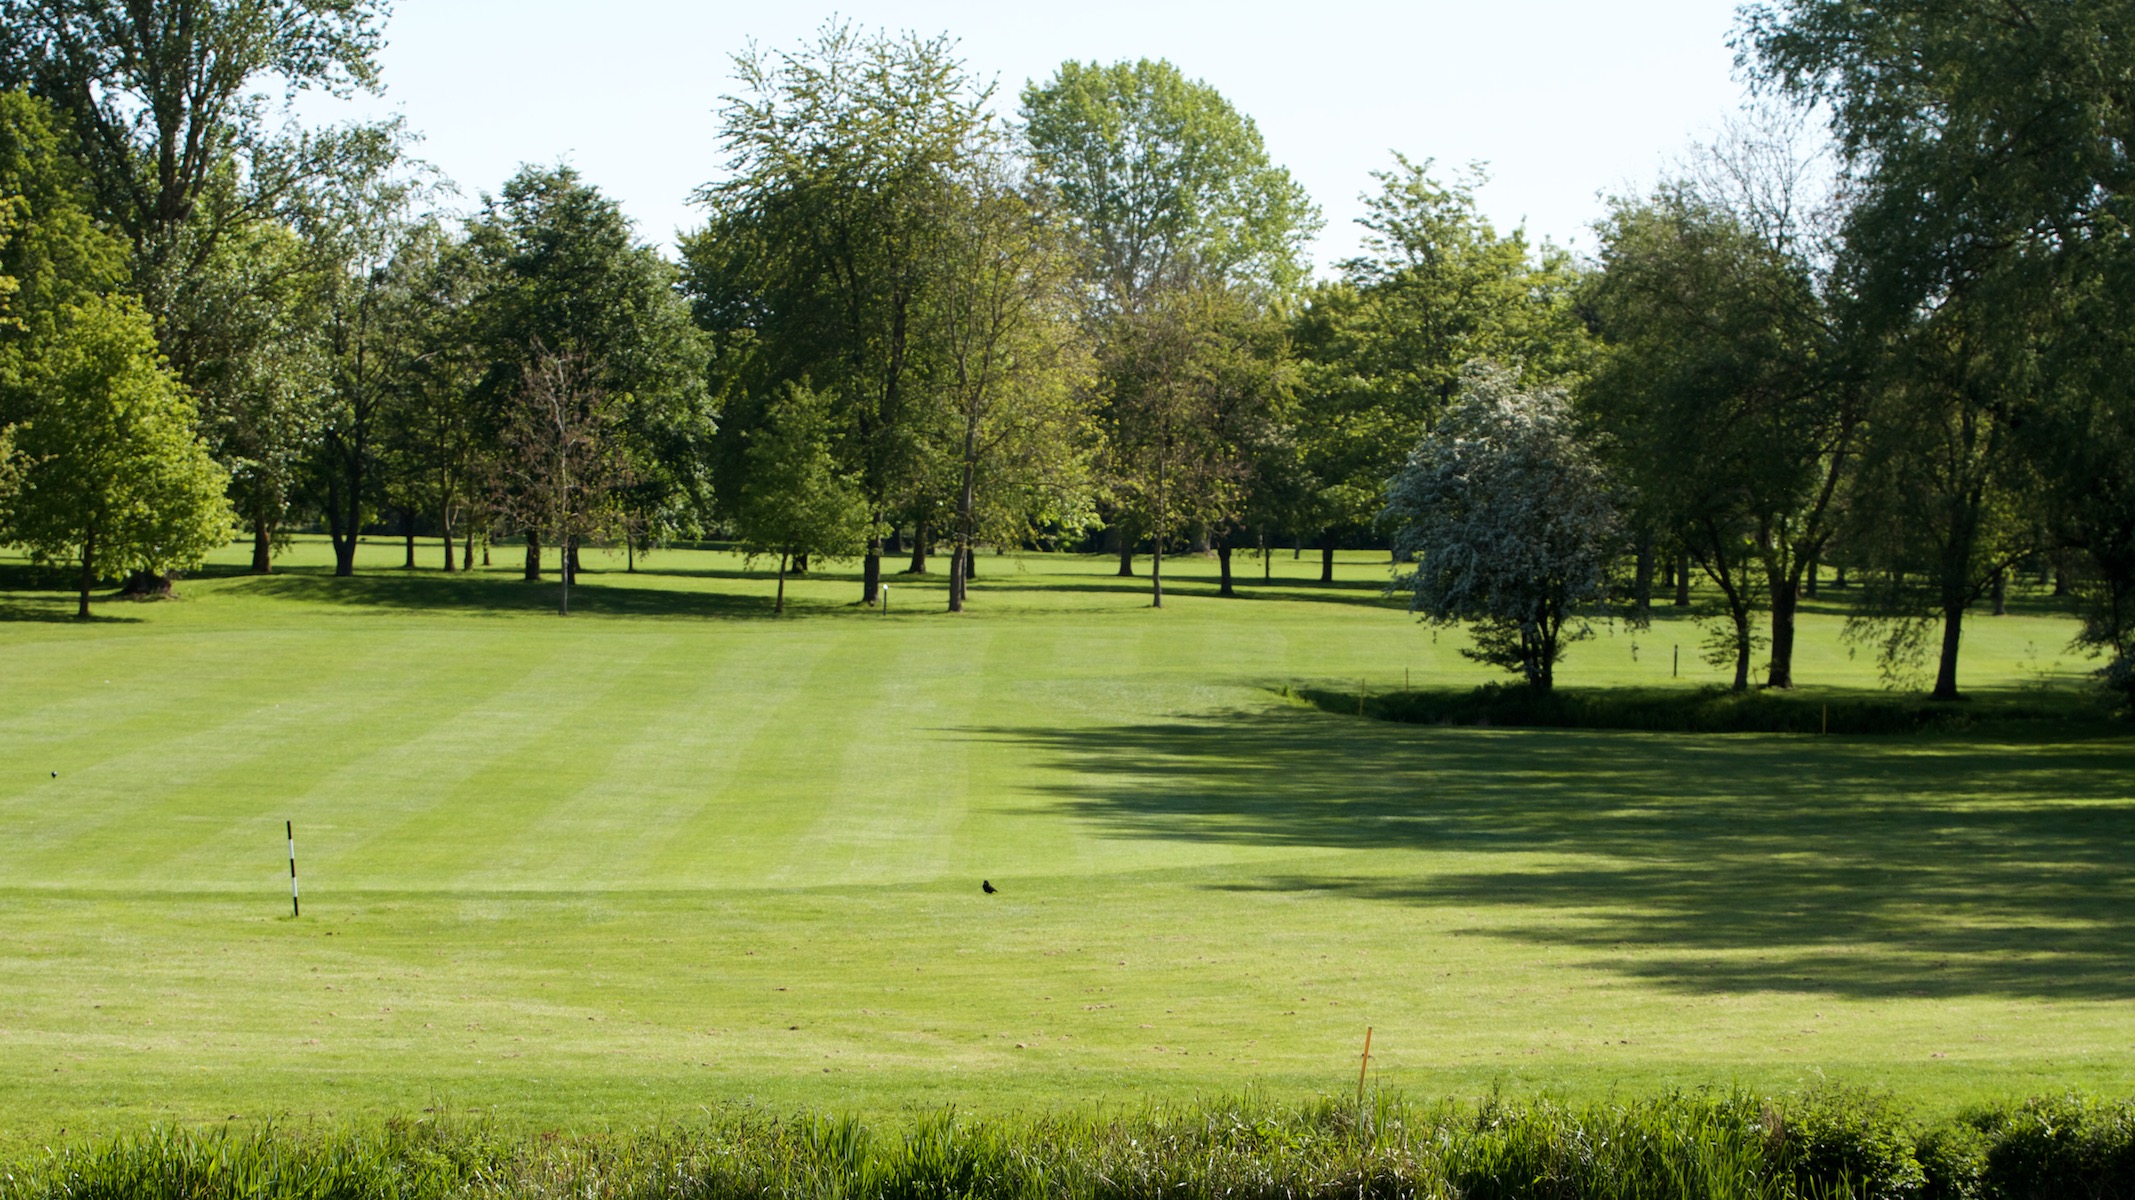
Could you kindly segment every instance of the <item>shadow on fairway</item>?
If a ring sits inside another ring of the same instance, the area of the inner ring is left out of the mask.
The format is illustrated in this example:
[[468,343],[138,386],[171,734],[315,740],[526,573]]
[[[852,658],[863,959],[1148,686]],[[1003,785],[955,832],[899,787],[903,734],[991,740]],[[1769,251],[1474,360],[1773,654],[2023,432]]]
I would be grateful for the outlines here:
[[30,563],[0,563],[0,623],[51,623],[83,626],[138,623],[141,618],[113,611],[128,608],[134,603],[116,595],[107,587],[97,589],[92,595],[92,617],[86,622],[77,617],[77,593],[72,579],[63,569],[41,568]]
[[[1516,914],[1475,934],[1578,948],[1606,967],[1683,991],[1786,991],[1880,997],[1988,994],[2095,999],[2135,998],[2135,745],[2124,739],[2020,746],[1938,739],[1694,736],[1563,730],[1419,729],[1281,710],[1079,730],[993,728],[967,734],[1028,745],[1056,772],[1049,787],[1099,827],[1124,837],[1460,855],[1456,868],[1430,874],[1431,860],[1401,857],[1390,870],[1275,876],[1227,888],[1323,894],[1447,909],[1494,908]],[[1490,855],[1522,856],[1492,870]]]
[[[372,573],[343,577],[308,572],[261,576],[241,585],[249,594],[314,603],[403,610],[554,613],[558,602],[558,583],[552,578],[537,583],[492,574]],[[772,618],[771,601],[766,597],[705,591],[618,586],[603,576],[588,575],[572,588],[570,604],[573,615],[724,619]],[[810,605],[809,613],[834,611]],[[797,603],[789,597],[789,610]]]

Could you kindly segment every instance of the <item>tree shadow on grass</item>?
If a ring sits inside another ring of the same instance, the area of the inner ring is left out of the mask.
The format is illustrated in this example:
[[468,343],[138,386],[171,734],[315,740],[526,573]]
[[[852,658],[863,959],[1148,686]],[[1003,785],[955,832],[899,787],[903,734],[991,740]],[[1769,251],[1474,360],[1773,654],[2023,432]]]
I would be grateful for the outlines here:
[[[376,573],[342,577],[313,573],[289,573],[257,577],[242,586],[246,594],[313,603],[385,609],[493,613],[555,613],[558,602],[558,583],[552,579],[534,582],[488,575],[412,572],[403,574]],[[772,619],[772,601],[762,596],[707,591],[621,586],[593,577],[584,577],[571,589],[570,604],[572,615],[712,619]],[[808,605],[810,615],[838,610]],[[789,612],[797,603],[789,596]]]
[[104,588],[92,594],[92,617],[85,622],[76,615],[78,595],[71,577],[64,571],[23,562],[0,563],[0,623],[51,623],[83,627],[114,624],[138,624],[142,618],[111,612],[114,606],[132,603]]
[[1787,991],[1867,997],[1994,995],[2080,999],[2135,999],[2135,744],[2125,740],[2016,745],[1943,739],[1669,735],[1573,730],[1407,729],[1294,709],[1083,729],[988,728],[963,732],[1034,749],[1060,782],[1042,785],[1116,837],[1459,855],[1451,867],[1406,854],[1327,874],[1295,873],[1218,886],[1238,891],[1317,892],[1383,903],[1512,913],[1469,934],[1574,948],[1618,972],[1687,992]]

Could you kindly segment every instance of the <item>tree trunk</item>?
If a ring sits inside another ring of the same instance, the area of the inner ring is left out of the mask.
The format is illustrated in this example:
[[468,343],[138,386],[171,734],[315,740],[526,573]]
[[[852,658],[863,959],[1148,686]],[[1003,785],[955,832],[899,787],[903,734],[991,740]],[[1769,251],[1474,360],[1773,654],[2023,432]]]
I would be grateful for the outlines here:
[[1803,583],[1803,597],[1814,600],[1818,595],[1820,570],[1820,561],[1812,560],[1806,570]]
[[441,537],[443,557],[443,569],[448,575],[456,570],[454,539],[449,530]]
[[1259,546],[1261,559],[1263,566],[1263,581],[1265,585],[1272,582],[1272,564],[1265,528],[1259,535]]
[[1232,552],[1227,536],[1217,541],[1215,549],[1219,563],[1219,596],[1234,597],[1232,577]]
[[1737,693],[1748,691],[1752,641],[1745,610],[1730,614],[1735,627],[1735,667],[1731,689]]
[[967,543],[964,552],[965,560],[965,579],[967,583],[977,578],[976,567],[976,542]]
[[333,547],[335,556],[335,576],[340,577],[351,577],[354,572],[354,562],[358,542],[357,535],[352,531],[346,537],[334,539]]
[[779,615],[783,613],[784,594],[790,551],[782,551],[780,561],[774,610],[774,615]]
[[2007,596],[2007,569],[2002,569],[1994,575],[1991,586],[1992,607],[1991,614],[1998,617],[2008,615]]
[[530,530],[525,533],[525,562],[523,578],[527,581],[539,581],[542,575],[540,540],[537,532]]
[[95,538],[93,534],[84,539],[81,554],[81,569],[79,578],[77,620],[90,620],[90,594],[96,581],[95,566]]
[[1634,587],[1635,612],[1642,619],[1650,612],[1653,592],[1655,557],[1651,534],[1642,534],[1637,543],[1635,564]]
[[874,607],[877,603],[881,577],[882,541],[878,533],[870,536],[866,553],[863,560],[863,598],[866,605]]
[[635,535],[626,533],[625,539],[626,543],[626,573],[635,574]]
[[892,556],[903,554],[904,550],[901,525],[892,528],[890,535],[884,548],[884,554]]
[[1325,537],[1321,548],[1322,556],[1320,582],[1324,584],[1330,584],[1334,582],[1334,573],[1335,551],[1332,536]]
[[1932,699],[1949,701],[1958,699],[1957,670],[1964,606],[1960,604],[1946,604],[1944,610],[1944,627],[1936,679]]
[[566,540],[568,581],[575,583],[578,575],[582,572],[580,553],[580,540],[574,535]]
[[1796,640],[1796,617],[1800,587],[1791,581],[1776,577],[1771,586],[1771,653],[1766,686],[1772,688],[1792,688],[1791,662]]
[[905,573],[915,575],[924,575],[928,573],[928,559],[930,548],[931,531],[926,521],[922,520],[915,524],[915,532],[911,552],[911,559]]
[[1690,587],[1691,583],[1689,565],[1686,558],[1679,556],[1676,561],[1675,595],[1673,601],[1674,607],[1687,607],[1691,605]]
[[1840,563],[1835,569],[1832,587],[1837,590],[1845,590],[1848,586],[1846,567]]
[[[337,475],[328,485],[328,496],[324,511],[335,558],[335,577],[353,576],[354,561],[360,536],[361,504],[361,476],[344,480]],[[342,491],[344,485],[348,486],[355,497],[344,505]]]
[[1161,578],[1162,552],[1162,539],[1160,535],[1153,544],[1151,562],[1152,608],[1163,608],[1163,594]]
[[255,516],[253,520],[253,548],[251,572],[256,575],[266,575],[271,573],[271,560],[272,538],[270,524],[264,516]]
[[797,576],[807,575],[809,568],[809,555],[805,552],[794,554],[791,573]]
[[411,570],[416,568],[416,555],[414,517],[413,508],[402,508],[401,521],[405,550],[404,569]]
[[[471,530],[466,536],[466,540],[463,550],[464,560],[472,564],[474,541],[474,535]],[[491,565],[490,542],[486,534],[482,541],[482,565],[486,567]]]
[[1116,577],[1130,578],[1134,576],[1133,563],[1134,551],[1132,542],[1123,536],[1118,551],[1118,567]]

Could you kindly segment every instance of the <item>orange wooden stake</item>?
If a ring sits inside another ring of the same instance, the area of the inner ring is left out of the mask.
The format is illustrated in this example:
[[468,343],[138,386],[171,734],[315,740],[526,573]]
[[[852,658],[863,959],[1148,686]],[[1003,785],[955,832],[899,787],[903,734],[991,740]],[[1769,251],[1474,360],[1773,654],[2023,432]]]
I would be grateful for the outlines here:
[[1364,1099],[1366,1076],[1371,1055],[1372,1027],[1367,1026],[1359,1078],[1358,1095],[1359,1103]]

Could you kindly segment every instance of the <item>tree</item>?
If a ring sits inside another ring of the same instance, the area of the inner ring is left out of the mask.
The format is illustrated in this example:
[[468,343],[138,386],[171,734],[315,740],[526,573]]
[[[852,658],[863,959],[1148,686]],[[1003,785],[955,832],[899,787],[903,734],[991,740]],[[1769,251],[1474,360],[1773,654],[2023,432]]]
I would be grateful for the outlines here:
[[50,331],[64,305],[80,303],[111,290],[125,279],[124,246],[97,226],[91,211],[87,179],[64,123],[46,102],[18,89],[0,91],[0,277],[8,281],[0,290],[0,347],[20,344]]
[[1167,544],[1183,529],[1214,530],[1225,536],[1245,511],[1257,448],[1272,437],[1288,397],[1282,329],[1250,298],[1230,289],[1170,290],[1114,324],[1112,342],[1102,350],[1105,376],[1114,393],[1105,413],[1105,466],[1118,500],[1145,520],[1153,541],[1151,572],[1152,607],[1163,606],[1162,563]]
[[830,405],[825,398],[798,384],[788,384],[749,433],[745,474],[734,509],[734,523],[747,553],[777,555],[779,563],[774,613],[783,613],[787,569],[797,556],[842,557],[855,553],[863,543],[868,517],[864,498],[855,480],[841,473],[830,450]]
[[1858,326],[1880,359],[1863,474],[1881,498],[1863,506],[1865,549],[1880,549],[1886,578],[1909,584],[1886,588],[1873,614],[1941,622],[1934,696],[1955,699],[1964,613],[2029,546],[2025,518],[2035,477],[2021,450],[2040,401],[2042,355],[2069,330],[2063,306],[2084,268],[2127,256],[2124,213],[2135,177],[2124,148],[2135,131],[2135,103],[2123,87],[2135,18],[2125,5],[2088,0],[2042,7],[1964,0],[1890,8],[1861,0],[1791,0],[1748,8],[1739,48],[1762,85],[1828,113],[1854,200],[1845,226],[1842,261]]
[[466,533],[470,560],[477,514],[487,507],[488,474],[498,432],[497,414],[482,409],[480,387],[488,363],[484,355],[479,301],[488,280],[485,266],[464,242],[432,221],[417,227],[396,258],[395,269],[405,281],[406,299],[393,307],[394,334],[387,342],[390,384],[383,441],[396,488],[405,504],[434,516],[442,542],[442,567],[448,573],[455,569],[454,537]]
[[1294,324],[1303,362],[1298,437],[1301,466],[1312,483],[1295,516],[1299,532],[1321,532],[1323,582],[1331,582],[1335,539],[1369,529],[1385,505],[1384,487],[1411,448],[1459,391],[1466,364],[1480,358],[1511,364],[1531,383],[1566,382],[1586,369],[1593,345],[1574,305],[1579,274],[1566,254],[1550,246],[1533,253],[1520,229],[1501,236],[1479,211],[1474,192],[1485,180],[1479,165],[1443,183],[1432,174],[1433,164],[1397,156],[1394,168],[1373,173],[1380,189],[1366,200],[1364,253],[1342,264],[1342,281],[1316,289]]
[[0,86],[25,86],[63,111],[80,137],[78,152],[88,170],[97,213],[107,219],[147,258],[165,252],[215,178],[233,159],[256,163],[262,175],[283,174],[293,183],[305,173],[279,170],[302,152],[267,131],[265,96],[252,89],[270,80],[291,93],[314,88],[338,95],[377,86],[376,52],[382,43],[383,0],[164,0],[118,4],[84,0],[0,0]]
[[1705,158],[1708,179],[1677,182],[1641,200],[1617,200],[1600,228],[1602,270],[1591,277],[1584,299],[1610,352],[1581,389],[1585,403],[1611,433],[1618,472],[1630,487],[1644,528],[1672,536],[1712,579],[1724,599],[1729,629],[1715,649],[1716,663],[1732,666],[1736,690],[1748,687],[1756,609],[1770,612],[1768,687],[1792,687],[1795,617],[1804,578],[1836,533],[1866,411],[1812,255],[1819,248],[1794,207],[1802,161],[1785,141],[1744,134]]
[[[537,350],[518,387],[511,393],[503,430],[498,506],[523,528],[562,548],[615,533],[623,526],[618,494],[629,482],[630,463],[618,444],[619,406],[597,383],[597,369],[578,353]],[[576,569],[570,554],[563,554],[559,567],[559,615],[569,615],[569,596]]]
[[1461,396],[1417,447],[1388,488],[1387,520],[1395,526],[1396,551],[1415,557],[1418,566],[1394,585],[1412,591],[1412,608],[1434,624],[1471,623],[1475,645],[1463,655],[1519,674],[1535,689],[1549,690],[1566,642],[1583,636],[1577,611],[1604,595],[1604,570],[1618,536],[1619,522],[1601,464],[1579,437],[1570,407],[1560,391],[1524,389],[1507,368],[1478,362],[1465,372]]
[[407,246],[421,243],[423,223],[417,212],[433,190],[426,171],[407,161],[397,140],[378,140],[344,169],[315,182],[294,203],[296,229],[308,246],[326,374],[326,387],[308,479],[313,503],[322,515],[334,551],[336,576],[352,576],[359,536],[377,507],[380,422],[393,392],[391,342],[401,326],[396,312],[421,301],[417,274],[401,256]]
[[[728,156],[726,177],[699,190],[711,221],[685,244],[693,291],[714,335],[731,348],[746,336],[750,348],[724,360],[746,374],[728,385],[745,396],[739,412],[762,412],[787,385],[800,384],[830,399],[834,454],[867,496],[872,526],[863,560],[862,602],[873,604],[881,576],[882,535],[888,515],[926,483],[932,438],[947,419],[940,394],[924,385],[939,346],[921,335],[939,285],[953,178],[969,166],[986,124],[990,92],[976,83],[945,39],[862,33],[834,23],[798,51],[737,57],[741,88],[723,107],[721,139]],[[728,422],[729,438],[742,438],[747,428]]]
[[90,617],[89,594],[99,579],[118,571],[168,572],[197,565],[208,551],[228,541],[233,531],[225,493],[228,478],[196,436],[194,408],[159,356],[150,320],[135,302],[121,298],[101,298],[63,306],[52,338],[30,354],[22,375],[33,406],[15,436],[26,466],[8,518],[9,537],[42,562],[78,565],[78,617]]
[[[1237,291],[1266,306],[1288,302],[1307,278],[1303,249],[1319,225],[1319,215],[1300,185],[1270,159],[1256,125],[1206,83],[1187,79],[1171,62],[1146,60],[1105,65],[1067,61],[1050,80],[1026,87],[1020,105],[1032,174],[1084,249],[1082,308],[1087,334],[1099,348],[1103,427],[1116,432],[1147,428],[1149,413],[1111,412],[1109,406],[1158,394],[1111,372],[1148,367],[1148,352],[1178,333],[1177,320],[1198,302],[1179,296]],[[1158,515],[1137,506],[1168,492],[1143,481],[1113,480],[1106,507],[1120,555],[1120,575],[1131,575],[1136,536],[1157,531]],[[1117,465],[1145,459],[1145,448],[1114,447],[1107,456]]]
[[252,571],[261,575],[271,571],[272,553],[285,542],[284,521],[314,453],[328,390],[328,361],[318,333],[319,291],[309,250],[291,230],[278,222],[258,221],[230,234],[207,264],[187,277],[179,313],[204,315],[175,333],[167,322],[163,342],[184,339],[191,368],[187,381],[200,406],[202,427],[213,453],[231,476],[231,500],[253,538]]
[[948,596],[949,612],[964,611],[974,546],[980,537],[1017,542],[1042,526],[1073,531],[1087,521],[1091,435],[1086,403],[1087,353],[1073,322],[1069,247],[993,156],[986,156],[960,178],[946,200],[956,207],[945,238],[939,299],[929,309],[941,349],[939,389],[947,400],[950,460],[954,465],[954,544]]
[[[488,198],[470,228],[469,240],[484,281],[475,303],[486,368],[480,392],[494,409],[518,388],[531,362],[548,354],[567,354],[615,407],[614,448],[629,460],[631,481],[620,501],[627,519],[613,531],[630,540],[633,562],[638,533],[661,512],[700,491],[694,472],[713,420],[704,384],[709,345],[693,324],[674,267],[638,240],[618,204],[568,167],[526,167]],[[527,578],[539,578],[539,540],[528,544]],[[558,548],[568,558],[575,544]]]

